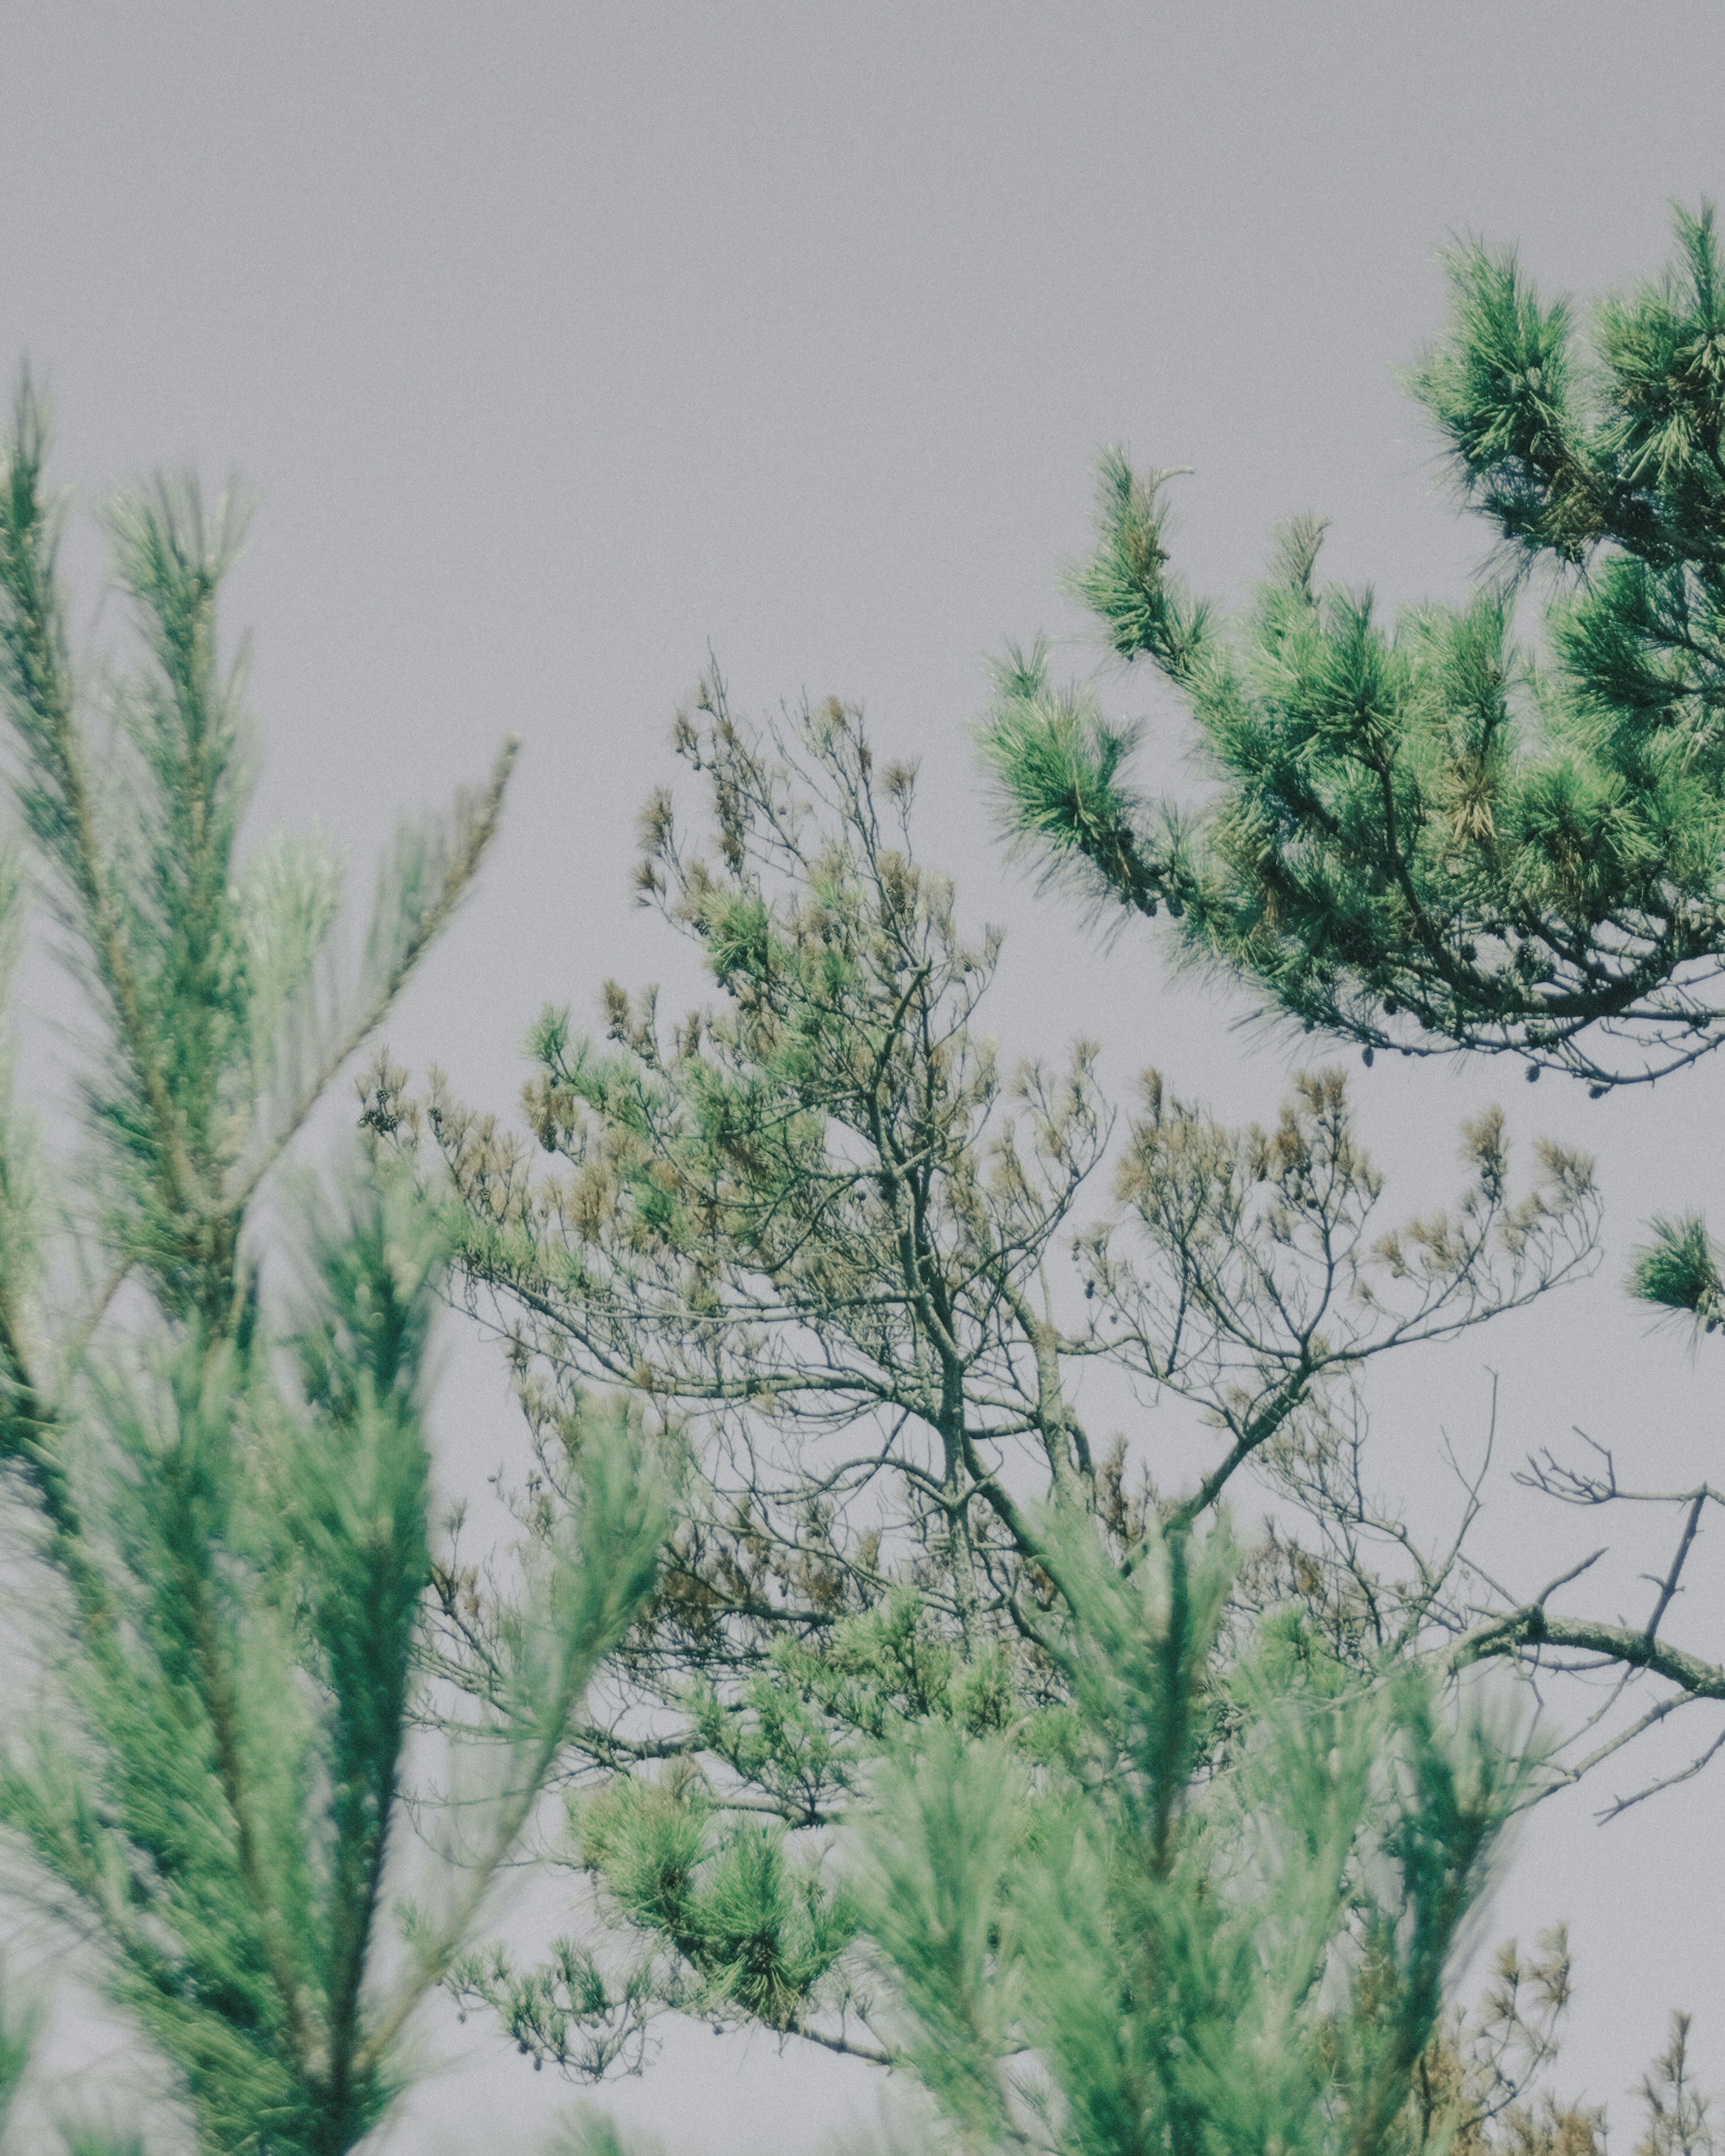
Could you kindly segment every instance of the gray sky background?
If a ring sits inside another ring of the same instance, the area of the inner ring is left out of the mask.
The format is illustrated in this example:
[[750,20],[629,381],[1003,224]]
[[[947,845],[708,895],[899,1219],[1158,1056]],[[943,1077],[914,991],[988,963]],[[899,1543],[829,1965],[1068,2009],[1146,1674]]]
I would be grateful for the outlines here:
[[[1259,569],[1271,523],[1307,508],[1332,517],[1325,566],[1395,602],[1460,594],[1488,536],[1450,512],[1423,424],[1391,377],[1442,319],[1436,250],[1453,232],[1515,239],[1543,285],[1585,295],[1655,270],[1668,249],[1667,200],[1720,192],[1725,11],[1709,3],[1371,5],[767,5],[131,4],[9,0],[0,23],[0,358],[28,351],[56,397],[59,474],[90,494],[164,460],[244,472],[264,501],[227,618],[256,632],[254,694],[269,755],[257,824],[321,819],[368,863],[399,809],[442,799],[513,730],[526,742],[504,839],[480,895],[416,985],[393,1039],[403,1060],[441,1060],[470,1098],[513,1101],[523,1027],[547,997],[592,1014],[601,979],[677,978],[679,956],[627,891],[635,809],[671,772],[666,726],[713,644],[742,710],[832,690],[864,701],[886,748],[922,754],[922,848],[958,876],[965,910],[1009,932],[994,1024],[1014,1050],[1101,1036],[1117,1088],[1149,1060],[1231,1118],[1274,1114],[1288,1049],[1235,1030],[1242,1003],[1163,979],[1147,932],[1101,949],[1069,906],[1038,901],[1002,865],[962,732],[1003,636],[1079,629],[1053,592],[1055,561],[1084,544],[1094,450],[1122,439],[1147,462],[1182,464],[1182,559],[1198,588],[1237,601]],[[1648,1330],[1617,1286],[1645,1214],[1725,1196],[1716,1136],[1722,1068],[1600,1103],[1507,1068],[1394,1065],[1356,1075],[1355,1096],[1399,1213],[1445,1194],[1461,1116],[1501,1096],[1519,1134],[1545,1131],[1596,1149],[1608,1199],[1608,1261],[1594,1283],[1398,1373],[1374,1395],[1382,1477],[1437,1502],[1439,1433],[1476,1446],[1499,1370],[1501,1498],[1489,1547],[1530,1587],[1589,1548],[1587,1522],[1528,1505],[1507,1483],[1512,1458],[1582,1424],[1654,1481],[1718,1471],[1717,1369]],[[1630,2088],[1676,2003],[1693,2006],[1704,2078],[1725,2082],[1723,1759],[1707,1776],[1599,1830],[1602,1786],[1543,1809],[1501,1892],[1491,1935],[1571,1920],[1579,1994],[1561,2085],[1609,2102],[1626,2150]],[[875,2103],[865,2074],[690,2030],[614,2106],[685,2151],[797,2154]],[[570,2092],[479,2043],[420,2096],[401,2148],[526,2147]],[[515,1440],[494,1372],[458,1355],[443,1415],[451,1481],[479,1478]],[[1719,1652],[1725,1553],[1703,1548],[1676,1635]],[[1147,776],[1178,787],[1179,721],[1135,675],[1115,696],[1154,720]],[[1666,1550],[1664,1522],[1586,1606],[1645,1613],[1635,1573]],[[1612,1787],[1681,1758],[1676,1743],[1642,1753]]]

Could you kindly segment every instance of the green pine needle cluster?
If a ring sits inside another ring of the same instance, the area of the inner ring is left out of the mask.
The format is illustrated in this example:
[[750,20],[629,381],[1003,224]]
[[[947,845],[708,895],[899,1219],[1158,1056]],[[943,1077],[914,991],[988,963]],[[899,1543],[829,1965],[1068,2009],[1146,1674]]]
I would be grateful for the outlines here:
[[[1067,580],[1120,658],[1147,658],[1190,712],[1217,789],[1199,817],[1138,801],[1122,770],[1134,734],[1103,721],[1089,691],[1052,688],[1041,653],[1004,665],[981,738],[1010,834],[1104,902],[1180,915],[1183,955],[1257,986],[1266,1010],[1382,1050],[1506,1050],[1603,1086],[1667,1073],[1710,1052],[1725,1015],[1717,986],[1725,949],[1725,774],[1716,714],[1724,692],[1725,292],[1712,210],[1677,215],[1678,257],[1661,280],[1599,309],[1584,353],[1571,308],[1541,301],[1511,254],[1471,244],[1448,258],[1453,304],[1448,333],[1407,377],[1442,433],[1461,495],[1501,534],[1504,574],[1463,607],[1419,607],[1389,621],[1369,593],[1317,581],[1317,523],[1289,526],[1253,609],[1233,624],[1189,596],[1170,570],[1163,473],[1138,479],[1117,451],[1102,459],[1095,551]],[[1550,573],[1538,657],[1513,641],[1513,587],[1542,567]]]
[[[380,877],[357,968],[336,946],[343,865],[319,836],[243,843],[254,763],[242,666],[222,662],[215,605],[245,524],[232,496],[209,512],[191,481],[162,480],[106,507],[113,580],[131,603],[139,658],[129,671],[74,656],[57,557],[65,506],[45,490],[46,411],[26,380],[0,453],[0,693],[15,811],[0,841],[0,957],[15,950],[27,896],[42,891],[85,1009],[75,1152],[51,1164],[11,1091],[11,1047],[0,1088],[0,1463],[30,1589],[16,1623],[13,1707],[0,1758],[8,1883],[82,1938],[86,1971],[159,2062],[200,2150],[340,2156],[383,2123],[408,2081],[409,2022],[449,1969],[548,1785],[592,1679],[652,1592],[669,1518],[664,1481],[625,1429],[594,1416],[567,1513],[512,1608],[505,1683],[466,1737],[488,1763],[467,1856],[399,1943],[410,1729],[426,1715],[434,1475],[426,1430],[428,1351],[449,1249],[444,1226],[406,1175],[374,1156],[345,1170],[330,1195],[270,1174],[352,1050],[374,1029],[472,880],[496,826],[513,746],[448,818],[403,828]],[[28,2082],[33,2031],[0,2019],[0,2104]],[[116,2147],[91,2125],[70,2124],[72,2146]]]
[[1123,1581],[1085,1521],[1055,1517],[1048,1529],[1066,1602],[1077,1722],[1060,1768],[1030,1769],[1007,1737],[968,1742],[947,1729],[906,1732],[867,1822],[863,1916],[890,1974],[906,2055],[964,2147],[1038,2146],[1085,2156],[1140,2152],[1383,2151],[1406,2146],[1413,2080],[1439,2026],[1446,1976],[1529,1773],[1523,1749],[1508,1729],[1443,1715],[1426,1681],[1404,1666],[1374,1686],[1271,1684],[1249,1663],[1230,1673],[1240,1717],[1225,1763],[1210,1744],[1218,1640],[1235,1559],[1225,1534],[1158,1537]]
[[1692,1214],[1676,1219],[1657,1216],[1649,1224],[1652,1241],[1635,1254],[1630,1283],[1632,1292],[1640,1299],[1672,1313],[1692,1316],[1707,1333],[1715,1331],[1725,1312],[1725,1296],[1717,1250],[1700,1217]]

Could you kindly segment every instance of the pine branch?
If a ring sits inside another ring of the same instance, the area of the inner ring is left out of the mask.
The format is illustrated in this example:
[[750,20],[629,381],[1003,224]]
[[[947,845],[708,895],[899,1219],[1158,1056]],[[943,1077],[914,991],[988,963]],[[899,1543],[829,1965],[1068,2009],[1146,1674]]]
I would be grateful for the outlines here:
[[1488,1657],[1516,1656],[1543,1648],[1584,1653],[1662,1677],[1676,1687],[1685,1698],[1725,1701],[1725,1666],[1712,1664],[1655,1635],[1651,1629],[1553,1616],[1537,1600],[1479,1627],[1449,1650],[1449,1658],[1458,1668]]
[[[459,797],[447,828],[421,833],[406,826],[397,839],[397,859],[382,877],[369,939],[372,978],[362,987],[362,1007],[345,1024],[230,1195],[236,1209],[249,1201],[341,1071],[386,1018],[413,970],[447,925],[475,880],[479,867],[500,826],[504,796],[521,743],[512,736],[501,747],[484,788],[475,795]],[[434,877],[433,891],[423,899],[415,886],[429,865]]]
[[25,378],[19,390],[0,479],[0,583],[8,601],[0,633],[8,663],[8,700],[34,783],[23,799],[31,824],[59,860],[79,901],[85,939],[117,1020],[118,1038],[147,1106],[152,1132],[169,1176],[172,1199],[188,1219],[201,1219],[208,1200],[191,1160],[131,963],[90,795],[54,570],[54,536],[40,497],[39,477],[46,446],[46,413]]

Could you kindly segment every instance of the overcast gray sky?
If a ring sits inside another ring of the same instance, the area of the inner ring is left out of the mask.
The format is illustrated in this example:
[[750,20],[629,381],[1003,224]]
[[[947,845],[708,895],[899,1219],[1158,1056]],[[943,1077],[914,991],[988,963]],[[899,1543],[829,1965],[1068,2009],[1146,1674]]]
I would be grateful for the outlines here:
[[[1450,513],[1425,429],[1391,376],[1442,318],[1436,250],[1452,233],[1516,239],[1542,282],[1584,295],[1653,270],[1667,250],[1667,203],[1720,191],[1725,14],[1716,1],[1133,5],[489,5],[9,0],[0,22],[0,359],[27,351],[55,393],[61,475],[91,492],[163,460],[244,472],[264,501],[227,618],[256,632],[254,690],[268,751],[258,824],[321,818],[367,861],[402,808],[444,798],[512,730],[526,743],[503,844],[480,896],[418,983],[393,1039],[403,1060],[440,1057],[470,1098],[510,1101],[525,1023],[547,996],[588,1011],[607,973],[638,983],[675,967],[626,888],[634,811],[670,771],[666,724],[713,644],[742,708],[831,690],[863,701],[884,746],[922,754],[923,846],[1009,934],[995,1024],[1014,1050],[1099,1034],[1117,1081],[1151,1058],[1230,1117],[1273,1113],[1286,1053],[1233,1031],[1240,1004],[1163,982],[1147,932],[1101,950],[1069,908],[1037,900],[1002,866],[962,732],[1003,636],[1077,630],[1052,593],[1055,562],[1084,543],[1094,449],[1123,439],[1147,462],[1183,464],[1182,558],[1199,588],[1236,600],[1258,570],[1271,523],[1307,508],[1331,516],[1327,567],[1395,602],[1460,594],[1487,537]],[[1640,1219],[1700,1199],[1725,1224],[1716,1069],[1603,1104],[1505,1069],[1380,1065],[1355,1091],[1400,1210],[1443,1194],[1461,1116],[1502,1095],[1519,1133],[1549,1131],[1598,1151],[1609,1210],[1604,1271],[1547,1311],[1431,1358],[1377,1396],[1384,1473],[1427,1489],[1439,1431],[1477,1444],[1495,1366],[1507,1455],[1585,1426],[1657,1479],[1717,1471],[1717,1372],[1648,1330],[1617,1286]],[[1725,2081],[1723,1759],[1709,1774],[1602,1831],[1587,1791],[1542,1812],[1500,1897],[1493,1934],[1571,1919],[1579,1997],[1561,2083],[1610,2102],[1626,2149],[1630,2083],[1661,2040],[1667,2005],[1692,2005],[1706,2076]],[[865,2075],[691,2031],[615,2104],[686,2151],[796,2154],[875,2102]],[[525,2146],[570,2092],[481,2046],[424,2092],[401,2147]],[[1504,1492],[1495,1545],[1526,1584],[1581,1552],[1586,1527]],[[494,1378],[463,1363],[444,1412],[452,1480],[511,1441]],[[1178,786],[1179,721],[1133,678],[1117,701],[1149,712],[1166,783]],[[1680,1634],[1717,1656],[1725,1594],[1681,1610]],[[1641,1610],[1634,1552],[1601,1592]]]

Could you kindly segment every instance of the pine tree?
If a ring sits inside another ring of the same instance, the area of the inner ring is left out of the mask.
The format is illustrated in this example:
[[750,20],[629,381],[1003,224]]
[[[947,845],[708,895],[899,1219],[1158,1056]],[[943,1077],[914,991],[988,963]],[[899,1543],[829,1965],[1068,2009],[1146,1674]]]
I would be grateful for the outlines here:
[[[1231,1620],[1247,1628],[1310,1575],[1309,1623],[1356,1671],[1466,1631],[1464,1574],[1441,1555],[1410,1563],[1405,1527],[1372,1498],[1360,1384],[1381,1356],[1472,1328],[1589,1267],[1595,1204],[1584,1162],[1548,1148],[1517,1192],[1500,1118],[1465,1133],[1466,1188],[1449,1211],[1392,1228],[1336,1074],[1305,1078],[1271,1129],[1227,1130],[1153,1078],[1117,1120],[1085,1046],[1064,1067],[1003,1070],[983,1024],[998,941],[962,932],[952,886],[916,856],[910,770],[877,764],[858,715],[834,703],[758,734],[736,720],[711,680],[675,737],[711,799],[707,844],[657,798],[644,818],[640,889],[698,948],[716,992],[711,1007],[668,1024],[652,998],[606,989],[608,1040],[585,1038],[555,1009],[534,1029],[524,1134],[379,1065],[363,1112],[381,1144],[413,1157],[448,1209],[466,1299],[506,1346],[538,1452],[519,1511],[529,1542],[556,1521],[587,1387],[626,1387],[686,1460],[687,1505],[653,1614],[624,1645],[631,1713],[592,1719],[577,1736],[570,1861],[635,1932],[634,1956],[570,1943],[526,1969],[499,1949],[463,1963],[456,1988],[534,2056],[584,2076],[638,2058],[654,2013],[670,2008],[886,2056],[855,1979],[855,1910],[818,1855],[901,1732],[945,1725],[978,1733],[1064,1706],[1063,1586],[1036,1509],[1055,1496],[1090,1521],[1128,1570],[1153,1528],[1189,1529],[1255,1472],[1301,1507],[1346,1498],[1350,1517],[1317,1556],[1279,1542],[1257,1553]],[[454,1553],[439,1572],[444,1676],[486,1698],[495,1680],[485,1574]],[[1078,1378],[1096,1365],[1167,1407],[1153,1483],[1080,1411]],[[1111,1136],[1119,1138],[1112,1204],[1097,1187]]]
[[[242,665],[222,666],[215,603],[245,522],[234,496],[209,513],[192,482],[165,480],[107,506],[114,578],[131,603],[142,660],[123,675],[74,661],[56,555],[65,508],[44,490],[45,410],[26,381],[0,454],[0,683],[26,852],[8,840],[0,893],[14,943],[31,879],[40,884],[85,1009],[75,1159],[59,1174],[8,1087],[0,1099],[0,1462],[33,1590],[15,1648],[34,1657],[34,1688],[17,1678],[0,1765],[9,1893],[33,1897],[83,1936],[93,1977],[161,2061],[204,2149],[337,2156],[380,2123],[404,2082],[409,2016],[447,1971],[552,1772],[590,1676],[650,1589],[665,1519],[660,1487],[625,1430],[591,1416],[571,1502],[508,1629],[506,1678],[475,1737],[490,1784],[462,1868],[401,1944],[393,1936],[424,1612],[432,1572],[426,1353],[445,1250],[440,1229],[398,1173],[361,1166],[328,1198],[271,1173],[344,1063],[380,1021],[471,881],[496,825],[512,747],[447,819],[403,828],[378,883],[357,978],[343,983],[334,944],[343,869],[326,841],[284,835],[243,847],[251,755]],[[28,2041],[9,2025],[0,2043],[0,2092],[9,2097],[25,2068]]]
[[[1137,473],[1117,450],[1101,459],[1095,548],[1068,579],[1119,661],[1147,660],[1190,714],[1214,789],[1200,812],[1145,799],[1130,778],[1139,730],[1110,721],[1096,685],[1056,685],[1045,644],[1008,654],[979,739],[1011,840],[1103,910],[1173,916],[1177,958],[1252,988],[1263,1014],[1378,1053],[1507,1055],[1533,1080],[1549,1067],[1604,1091],[1670,1077],[1725,1040],[1725,284],[1712,207],[1676,215],[1677,255],[1661,280],[1599,305],[1584,350],[1568,303],[1543,301],[1510,253],[1470,244],[1450,254],[1451,322],[1407,380],[1438,427],[1461,498],[1499,534],[1498,557],[1465,606],[1424,605],[1387,621],[1369,593],[1326,585],[1317,573],[1322,523],[1299,519],[1278,536],[1268,579],[1240,621],[1193,597],[1171,566],[1167,472]],[[1688,1701],[1725,1702],[1725,1665],[1660,1636],[1712,1490],[1673,1492],[1677,1543],[1645,1625],[1569,1618],[1547,1606],[1562,1581],[1491,1617],[1471,1650],[1584,1666],[1602,1656],[1661,1681],[1655,1720]],[[1697,1216],[1655,1220],[1631,1291],[1712,1332],[1725,1312],[1721,1255]],[[1608,1455],[1533,1464],[1532,1474],[1558,1501],[1595,1507],[1634,1498]],[[1517,599],[1538,588],[1542,639],[1537,654],[1515,641]]]

